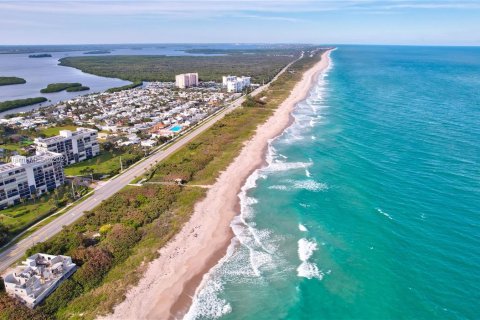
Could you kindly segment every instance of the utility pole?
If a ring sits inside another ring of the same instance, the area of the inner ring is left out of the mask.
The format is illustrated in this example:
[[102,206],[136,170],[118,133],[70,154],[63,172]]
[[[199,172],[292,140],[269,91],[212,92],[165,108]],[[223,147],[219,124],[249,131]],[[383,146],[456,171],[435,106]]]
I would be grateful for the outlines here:
[[122,159],[120,155],[120,160],[119,158],[121,170],[119,171],[122,172],[123,170],[123,168]]
[[76,198],[74,188],[73,178],[72,180],[71,183],[72,188],[72,192],[73,198],[74,200]]

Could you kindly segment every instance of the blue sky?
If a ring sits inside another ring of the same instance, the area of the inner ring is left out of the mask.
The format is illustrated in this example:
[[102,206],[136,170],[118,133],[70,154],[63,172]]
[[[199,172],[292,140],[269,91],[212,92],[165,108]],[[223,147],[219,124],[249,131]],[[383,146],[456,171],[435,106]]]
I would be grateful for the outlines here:
[[220,0],[138,1],[116,0],[98,0],[82,1],[54,0],[7,1],[0,0],[0,44],[150,43],[211,43],[215,42],[270,43],[325,43],[442,45],[480,45],[480,0],[376,0]]

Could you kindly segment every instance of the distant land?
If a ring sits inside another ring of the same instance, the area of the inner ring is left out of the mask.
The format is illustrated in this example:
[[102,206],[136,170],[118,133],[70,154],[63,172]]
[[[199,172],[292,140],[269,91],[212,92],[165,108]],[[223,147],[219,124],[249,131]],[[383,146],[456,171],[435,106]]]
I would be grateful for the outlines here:
[[89,51],[83,53],[85,54],[108,54],[112,52],[108,50],[92,50],[94,51]]
[[26,80],[22,78],[16,77],[5,77],[1,76],[0,79],[0,86],[9,85],[22,84],[26,83]]
[[106,91],[106,92],[111,93],[127,90],[135,88],[143,85],[143,82],[141,81],[136,81],[131,84],[126,85],[124,86],[118,87],[114,87],[107,90]]
[[80,85],[82,86],[78,86],[68,87],[66,90],[66,92],[73,92],[86,91],[91,89],[87,86]]
[[100,44],[96,45],[0,45],[0,54],[21,54],[32,53],[55,52],[82,51],[108,50],[119,49],[140,49],[148,47],[153,47],[157,45],[153,44],[119,44],[103,45]]
[[95,44],[73,45],[0,45],[0,54],[23,54],[63,52],[78,51],[82,52],[91,51],[110,51],[118,49],[122,49],[139,50],[151,48],[158,49],[172,48],[175,49],[181,48],[190,49],[207,49],[230,50],[234,51],[243,50],[252,50],[259,49],[266,50],[270,49],[277,50],[312,48],[312,45],[308,44],[239,44],[223,43],[195,45],[178,43],[179,44],[150,44],[147,43],[143,44]]
[[12,109],[26,106],[44,102],[48,100],[47,98],[43,97],[38,97],[34,98],[30,98],[24,99],[12,100],[0,102],[0,112]]
[[[51,83],[53,84],[49,84],[46,88],[40,90],[41,93],[48,93],[59,92],[65,90],[69,92],[78,91],[82,91],[82,90],[74,89],[70,91],[67,90],[70,89],[80,87],[82,87],[82,83]],[[85,89],[83,90],[88,90],[89,89]],[[87,88],[88,87],[83,87],[85,88]]]
[[52,57],[52,55],[50,54],[46,54],[46,53],[44,54],[35,54],[29,55],[29,58],[39,58]]
[[258,83],[267,82],[289,62],[294,55],[294,50],[277,50],[275,55],[270,51],[259,50],[253,54],[211,56],[136,56],[130,55],[91,57],[68,57],[60,59],[60,65],[77,68],[84,72],[100,76],[116,78],[132,81],[174,81],[176,74],[188,72],[198,72],[201,81],[220,81],[222,76],[229,74],[247,75],[252,77],[252,81]]
[[[204,54],[227,55],[250,55],[254,54],[271,55],[287,54],[291,54],[294,49],[282,49],[274,48],[268,49],[264,48],[250,49],[232,49],[210,48],[190,48],[192,49],[180,50],[176,51],[181,51],[192,54]],[[307,46],[305,49],[309,49]]]

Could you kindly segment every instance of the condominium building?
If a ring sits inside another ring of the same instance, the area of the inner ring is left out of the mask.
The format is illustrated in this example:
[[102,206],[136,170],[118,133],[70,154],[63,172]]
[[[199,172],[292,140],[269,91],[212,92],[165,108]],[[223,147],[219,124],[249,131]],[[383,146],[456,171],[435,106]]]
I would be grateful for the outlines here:
[[77,128],[76,131],[65,130],[61,130],[57,136],[46,138],[37,138],[34,140],[37,150],[42,151],[49,151],[59,153],[63,155],[63,165],[66,166],[97,156],[100,152],[99,145],[97,139],[98,131],[90,128]]
[[179,88],[186,88],[199,85],[198,84],[198,73],[185,73],[187,74],[182,74],[176,75],[175,79],[176,81],[176,86]]
[[28,198],[33,194],[40,195],[48,191],[55,189],[64,183],[63,158],[62,154],[46,151],[37,151],[36,156],[27,157],[18,155],[11,157],[11,162],[0,165],[0,210],[12,205],[20,203],[20,198]]
[[251,77],[247,77],[243,76],[242,77],[232,76],[223,76],[222,83],[224,87],[226,87],[228,92],[240,92],[245,88],[251,85]]
[[72,275],[76,271],[76,266],[72,261],[71,257],[61,255],[57,256],[42,253],[38,253],[31,256],[22,262],[23,266],[18,267],[11,273],[6,275],[4,278],[5,289],[7,294],[19,300],[29,308],[33,308],[46,298],[50,294],[66,279]]

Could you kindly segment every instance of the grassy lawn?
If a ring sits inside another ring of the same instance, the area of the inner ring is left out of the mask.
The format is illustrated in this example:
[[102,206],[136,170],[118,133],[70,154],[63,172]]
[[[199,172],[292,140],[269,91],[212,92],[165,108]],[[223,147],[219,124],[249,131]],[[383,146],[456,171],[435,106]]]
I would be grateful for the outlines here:
[[24,147],[23,145],[19,143],[20,144],[1,144],[0,147],[1,148],[12,151],[22,151],[20,150]]
[[33,144],[33,141],[25,139],[23,139],[23,140],[17,143],[12,143],[0,144],[0,148],[3,149],[10,151],[10,152],[15,151],[19,153],[19,154],[23,154],[24,152],[23,148]]
[[120,157],[122,157],[122,161],[124,169],[127,168],[127,163],[135,160],[136,156],[131,154],[118,151],[101,151],[100,155],[91,159],[86,160],[76,164],[74,164],[65,168],[65,175],[70,176],[81,176],[86,174],[81,171],[87,168],[93,169],[93,173],[96,177],[94,178],[99,178],[104,175],[112,176],[120,171]]
[[[8,235],[6,239],[4,238],[0,239],[0,245],[3,245],[16,235],[37,222],[47,217],[68,204],[69,202],[73,201],[71,197],[71,190],[69,185],[65,185],[56,190],[58,201],[54,201],[55,195],[54,191],[35,200],[30,199],[23,203],[4,209],[0,211],[0,223],[5,226],[8,231]],[[77,186],[75,189],[79,196],[85,195],[90,189],[86,187]]]
[[75,131],[77,127],[72,125],[69,125],[65,126],[61,126],[45,128],[41,130],[41,133],[45,134],[48,137],[54,136],[58,135],[60,130],[68,130]]
[[56,206],[54,202],[50,202],[46,198],[37,200],[34,204],[32,200],[24,204],[20,204],[0,211],[0,220],[9,230],[11,234],[16,234],[23,230],[27,227],[47,216],[52,213],[56,210]]

